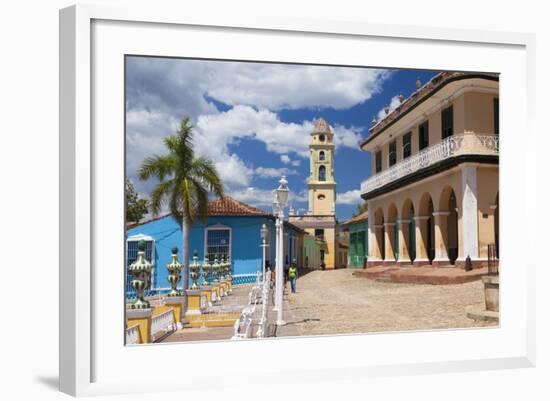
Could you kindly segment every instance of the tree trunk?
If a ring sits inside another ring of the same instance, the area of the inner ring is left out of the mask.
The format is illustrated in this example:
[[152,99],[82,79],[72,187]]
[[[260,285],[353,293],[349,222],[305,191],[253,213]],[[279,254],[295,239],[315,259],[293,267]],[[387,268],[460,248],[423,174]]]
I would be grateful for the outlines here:
[[187,290],[189,283],[189,263],[190,257],[189,250],[190,230],[191,228],[189,222],[183,216],[182,221],[182,265],[183,263],[182,272],[182,284],[183,290]]

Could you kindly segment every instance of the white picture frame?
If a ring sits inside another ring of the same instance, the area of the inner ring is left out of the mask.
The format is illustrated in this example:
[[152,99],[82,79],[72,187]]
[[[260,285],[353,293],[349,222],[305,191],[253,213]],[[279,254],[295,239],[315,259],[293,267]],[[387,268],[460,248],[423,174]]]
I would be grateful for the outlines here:
[[[219,387],[232,387],[237,376],[245,374],[250,380],[270,382],[296,371],[303,381],[460,371],[535,366],[534,275],[526,273],[534,270],[533,252],[521,253],[517,248],[531,249],[521,231],[504,229],[523,221],[526,230],[535,231],[536,209],[527,207],[526,199],[534,194],[534,158],[528,158],[518,141],[535,141],[535,133],[531,126],[534,97],[534,36],[528,34],[368,24],[357,21],[336,21],[285,19],[247,15],[225,18],[202,14],[186,15],[185,10],[148,7],[115,8],[107,6],[78,5],[60,11],[60,390],[74,396],[135,392],[198,389],[207,381]],[[121,323],[123,287],[117,287],[123,276],[123,231],[121,167],[123,139],[117,133],[124,132],[120,80],[123,76],[121,54],[140,54],[234,59],[415,68],[487,70],[501,73],[501,159],[502,257],[501,326],[497,329],[394,333],[317,337],[277,340],[148,346],[125,348]],[[153,374],[146,380],[133,376],[130,368],[138,362],[164,365],[163,374]],[[235,362],[230,371],[207,373],[209,359],[221,354]],[[238,362],[238,356],[255,355],[262,353],[271,364],[258,367]],[[202,45],[183,49],[180,41],[159,39],[172,34],[190,35]],[[442,60],[435,60],[428,51],[422,61],[404,56],[415,48],[437,50]],[[366,65],[364,53],[352,54],[350,49],[386,48]],[[214,41],[223,35],[242,46],[218,48]],[[94,135],[105,123],[114,128],[115,134],[108,137]],[[110,315],[104,312],[111,301],[120,302],[121,310]],[[120,229],[107,234],[103,223],[120,222]],[[334,52],[313,52],[321,41]],[[173,364],[171,360],[194,360],[193,365]],[[107,272],[100,268],[108,260],[116,267]],[[113,274],[112,284],[105,284],[105,274]],[[102,97],[110,87],[114,92],[110,99]],[[290,352],[295,356],[292,364],[285,364]],[[392,353],[377,352],[391,344]],[[259,37],[265,46],[253,48]],[[507,190],[519,184],[522,191]],[[470,54],[471,59],[459,59],[462,54]],[[517,138],[514,132],[522,132],[522,139]],[[98,285],[102,295],[97,297]]]

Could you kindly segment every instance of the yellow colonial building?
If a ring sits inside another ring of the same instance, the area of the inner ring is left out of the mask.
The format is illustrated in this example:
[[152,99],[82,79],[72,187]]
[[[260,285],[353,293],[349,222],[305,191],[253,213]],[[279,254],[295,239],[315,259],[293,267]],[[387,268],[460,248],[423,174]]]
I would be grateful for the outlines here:
[[330,269],[339,267],[340,245],[337,236],[337,221],[335,213],[336,193],[336,183],[334,177],[334,134],[330,126],[324,119],[318,119],[310,136],[310,173],[307,181],[308,189],[308,212],[304,215],[289,214],[289,222],[304,230],[321,242],[319,261],[325,264],[325,268]]
[[372,155],[371,176],[361,183],[361,197],[368,202],[368,267],[385,264],[400,265],[464,266],[467,257],[471,259],[474,268],[486,265],[488,245],[495,244],[498,253],[499,129],[499,75],[482,73],[442,72],[422,87],[417,81],[417,90],[407,99],[400,97],[400,105],[393,111],[386,110],[386,115],[371,127],[369,136],[359,146]]

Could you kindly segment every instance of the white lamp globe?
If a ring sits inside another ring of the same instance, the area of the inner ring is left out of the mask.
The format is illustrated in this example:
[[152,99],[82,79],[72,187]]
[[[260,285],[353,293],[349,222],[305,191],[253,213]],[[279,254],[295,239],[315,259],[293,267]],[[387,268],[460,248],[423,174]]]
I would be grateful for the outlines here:
[[288,185],[288,181],[287,181],[285,176],[283,175],[280,180],[279,183],[280,184],[277,190],[277,197],[279,204],[283,207],[287,204],[289,191]]

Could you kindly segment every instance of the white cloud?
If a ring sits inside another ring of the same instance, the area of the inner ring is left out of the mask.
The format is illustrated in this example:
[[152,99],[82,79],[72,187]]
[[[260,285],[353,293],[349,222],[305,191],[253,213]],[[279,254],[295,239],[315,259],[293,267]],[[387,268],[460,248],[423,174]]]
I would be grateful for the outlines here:
[[350,205],[354,205],[359,204],[363,202],[362,198],[360,196],[361,192],[357,189],[353,190],[351,190],[343,193],[337,194],[336,201],[337,204]]
[[255,175],[262,178],[273,178],[280,177],[283,175],[296,175],[299,173],[295,170],[293,170],[286,168],[275,168],[257,167],[254,171]]
[[[227,152],[227,146],[242,138],[253,138],[262,142],[266,145],[268,151],[280,154],[281,161],[286,164],[290,163],[294,166],[300,165],[300,161],[294,161],[289,157],[291,153],[304,158],[309,157],[309,149],[310,134],[314,125],[313,121],[304,121],[300,124],[282,122],[275,113],[265,109],[257,110],[248,106],[235,106],[234,108],[219,114],[200,116],[196,125],[198,134],[195,142],[198,153],[213,156],[219,156],[221,152]],[[335,143],[337,148],[343,146],[358,149],[357,145],[361,137],[359,128],[336,125],[334,129],[335,135]]]
[[[401,104],[399,98],[399,96],[393,96],[391,100],[389,105],[387,106],[389,110],[388,109],[388,114],[392,112],[394,110]],[[380,110],[379,111],[377,116],[378,122],[386,116],[385,110],[385,107]]]
[[293,160],[292,162],[291,160],[291,165],[296,167],[299,166],[300,166],[301,162],[300,160]]
[[230,188],[233,186],[245,186],[249,184],[255,171],[250,168],[235,154],[230,155],[225,153],[221,159],[214,159],[216,169],[220,177],[226,188]]
[[[244,188],[236,189],[228,192],[229,195],[242,202],[258,207],[262,207],[267,210],[271,210],[271,206],[275,195],[274,189],[262,189],[255,187],[248,187]],[[305,191],[298,193],[291,190],[288,199],[289,205],[292,204],[307,202],[307,195]]]
[[358,145],[362,138],[360,133],[362,129],[361,128],[353,127],[346,128],[345,126],[337,125],[333,127],[334,133],[334,140],[336,148],[341,147],[347,147],[355,149],[359,149]]
[[324,107],[331,107],[337,109],[344,109],[366,101],[381,90],[381,84],[390,76],[391,72],[387,70],[360,68],[317,66],[267,64],[257,63],[229,63],[211,62],[204,68],[210,72],[207,88],[208,95],[224,103],[231,105],[246,105],[273,110]]
[[222,113],[210,115],[201,115],[198,119],[196,126],[200,133],[196,138],[203,141],[203,146],[199,145],[205,153],[210,153],[220,147],[226,149],[228,144],[234,143],[237,138],[253,138],[265,143],[268,151],[280,154],[287,154],[293,152],[304,157],[308,157],[309,134],[313,128],[313,121],[305,121],[300,124],[282,122],[275,113],[265,109],[257,110],[249,106],[242,106],[238,105]]

